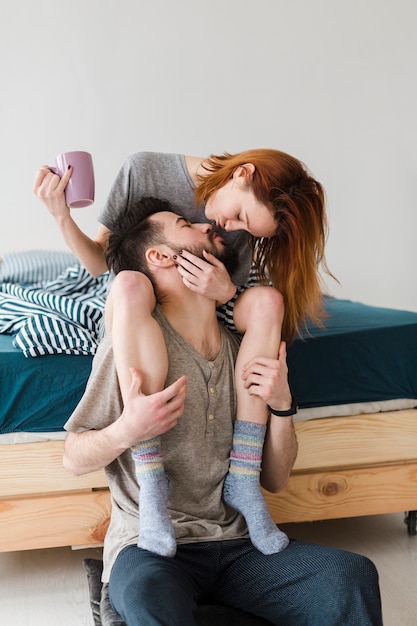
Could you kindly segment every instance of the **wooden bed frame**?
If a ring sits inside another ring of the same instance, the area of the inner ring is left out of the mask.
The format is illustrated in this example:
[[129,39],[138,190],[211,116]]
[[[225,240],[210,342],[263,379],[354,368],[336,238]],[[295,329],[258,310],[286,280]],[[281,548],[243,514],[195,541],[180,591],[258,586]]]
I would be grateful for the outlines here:
[[[265,493],[275,523],[299,522],[407,511],[408,534],[416,535],[417,483],[417,413],[415,409],[403,410],[346,417],[332,417],[296,422],[295,426],[299,445],[299,453],[286,489],[278,494]],[[70,476],[62,466],[63,440],[35,443],[2,445],[0,451],[0,552],[64,546],[91,547],[102,545],[109,519],[111,506],[104,470],[80,477]]]

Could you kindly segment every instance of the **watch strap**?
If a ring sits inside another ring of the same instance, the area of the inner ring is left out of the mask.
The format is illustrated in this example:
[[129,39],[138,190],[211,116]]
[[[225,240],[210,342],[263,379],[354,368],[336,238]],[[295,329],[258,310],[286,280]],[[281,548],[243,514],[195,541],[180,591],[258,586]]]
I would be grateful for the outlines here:
[[287,410],[278,410],[272,409],[268,404],[268,408],[271,414],[276,416],[283,417],[289,416],[293,415],[297,413],[298,406],[298,402],[296,398],[292,396],[292,400],[291,407]]

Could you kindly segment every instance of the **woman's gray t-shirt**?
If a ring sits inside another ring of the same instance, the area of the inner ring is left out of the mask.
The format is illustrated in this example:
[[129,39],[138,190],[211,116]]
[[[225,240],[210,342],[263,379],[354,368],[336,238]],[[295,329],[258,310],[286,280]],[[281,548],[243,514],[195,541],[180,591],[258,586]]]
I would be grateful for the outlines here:
[[[132,204],[144,197],[155,197],[161,200],[166,200],[171,203],[173,211],[183,216],[191,222],[207,222],[203,206],[198,207],[195,202],[193,183],[186,166],[184,155],[152,152],[139,152],[128,157],[118,173],[103,210],[99,216],[99,221],[110,230],[118,216]],[[248,235],[245,231],[221,232],[222,236],[226,242],[238,251],[238,258],[237,269],[232,275],[232,280],[236,286],[245,286],[248,282],[252,256],[248,241]]]

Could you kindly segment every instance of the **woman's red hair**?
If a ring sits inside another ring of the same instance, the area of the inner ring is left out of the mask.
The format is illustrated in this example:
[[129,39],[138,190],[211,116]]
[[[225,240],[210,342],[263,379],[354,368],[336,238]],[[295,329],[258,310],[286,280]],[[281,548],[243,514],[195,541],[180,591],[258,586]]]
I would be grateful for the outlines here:
[[270,149],[255,149],[233,155],[226,153],[220,156],[211,155],[202,165],[208,173],[201,176],[195,194],[197,204],[203,204],[216,191],[229,181],[237,167],[249,163],[255,166],[252,182],[252,189],[257,200],[271,210],[277,225],[276,235],[269,238],[256,238],[250,235],[250,241],[253,251],[253,261],[257,268],[260,282],[264,284],[270,282],[284,295],[285,313],[282,332],[283,339],[290,342],[309,318],[319,325],[325,316],[323,306],[323,294],[319,271],[320,266],[331,276],[325,261],[325,245],[327,234],[327,220],[325,206],[325,193],[321,184],[314,179],[302,162],[283,152]]

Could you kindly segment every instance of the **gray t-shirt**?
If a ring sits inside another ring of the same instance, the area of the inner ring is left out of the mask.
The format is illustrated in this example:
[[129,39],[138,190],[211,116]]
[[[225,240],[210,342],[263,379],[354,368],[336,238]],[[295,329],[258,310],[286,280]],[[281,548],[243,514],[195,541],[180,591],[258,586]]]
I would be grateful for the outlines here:
[[[207,222],[204,212],[204,206],[197,207],[194,198],[194,186],[186,166],[184,155],[147,152],[139,152],[128,157],[119,172],[108,197],[104,208],[99,217],[99,221],[110,230],[118,216],[131,204],[147,196],[169,201],[174,211],[192,222]],[[239,257],[236,271],[232,274],[232,280],[236,286],[247,285],[251,262],[251,251],[248,244],[248,234],[244,231],[236,231],[231,233],[222,232],[223,239],[238,251]]]
[[[162,436],[164,466],[171,479],[172,487],[169,503],[169,508],[178,543],[188,543],[234,539],[248,536],[244,518],[222,501],[223,482],[228,469],[236,407],[234,384],[234,363],[239,346],[238,338],[220,325],[221,345],[218,355],[213,361],[206,361],[176,332],[157,305],[154,315],[163,330],[167,347],[169,363],[167,386],[184,374],[189,375],[184,413],[175,427]],[[103,581],[108,582],[112,566],[118,554],[125,546],[137,543],[139,526],[138,503],[138,489],[133,462],[128,449],[105,469],[111,491],[112,507],[111,521],[105,540]],[[123,409],[113,356],[110,336],[106,336],[100,344],[93,363],[93,369],[84,395],[65,427],[70,432],[104,428],[118,418]]]

